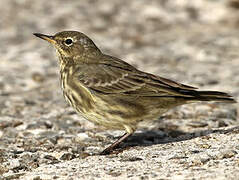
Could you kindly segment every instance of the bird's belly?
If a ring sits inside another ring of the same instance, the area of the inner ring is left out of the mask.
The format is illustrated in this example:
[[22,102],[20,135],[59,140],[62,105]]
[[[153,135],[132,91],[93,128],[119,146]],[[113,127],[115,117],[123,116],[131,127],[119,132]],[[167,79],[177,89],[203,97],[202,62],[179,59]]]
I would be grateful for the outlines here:
[[166,112],[169,109],[166,107],[157,106],[157,102],[153,105],[148,106],[145,101],[141,102],[141,100],[134,97],[124,96],[115,96],[98,94],[92,93],[84,88],[78,88],[77,90],[67,89],[65,87],[64,94],[63,92],[65,98],[77,112],[81,115],[86,119],[94,123],[105,127],[109,129],[125,129],[126,126],[131,127],[136,127],[139,122],[147,120],[153,120],[158,118],[162,114]]
[[78,90],[76,95],[74,90],[64,88],[63,94],[67,102],[82,116],[86,119],[98,125],[104,126],[108,129],[125,129],[125,126],[135,126],[142,117],[144,111],[141,106],[133,103],[126,100],[121,100],[113,98],[109,96],[100,96],[92,94],[89,95],[90,92],[85,93],[84,89]]
[[94,122],[95,123],[107,127],[105,128],[116,129],[125,129],[126,127],[130,127],[133,129],[135,129],[138,123],[141,121],[145,120],[145,117],[149,115],[150,112],[146,110],[147,109],[134,98],[136,97],[123,96],[123,97],[119,95],[114,96],[110,95],[96,95],[95,97],[94,95],[95,102],[94,107],[95,105],[94,111],[91,111],[83,115],[85,117],[89,120]]

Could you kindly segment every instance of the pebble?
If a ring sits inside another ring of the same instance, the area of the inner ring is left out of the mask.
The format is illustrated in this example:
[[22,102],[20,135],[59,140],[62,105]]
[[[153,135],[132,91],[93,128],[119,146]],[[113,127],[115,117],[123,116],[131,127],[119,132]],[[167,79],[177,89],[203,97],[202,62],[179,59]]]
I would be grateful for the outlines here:
[[220,151],[220,153],[218,155],[218,157],[219,159],[230,158],[234,157],[237,153],[236,151],[228,149],[227,149]]
[[210,160],[210,157],[206,154],[201,154],[203,155],[199,155],[192,157],[194,158],[190,158],[189,161],[191,161],[192,165],[200,165],[204,164]]

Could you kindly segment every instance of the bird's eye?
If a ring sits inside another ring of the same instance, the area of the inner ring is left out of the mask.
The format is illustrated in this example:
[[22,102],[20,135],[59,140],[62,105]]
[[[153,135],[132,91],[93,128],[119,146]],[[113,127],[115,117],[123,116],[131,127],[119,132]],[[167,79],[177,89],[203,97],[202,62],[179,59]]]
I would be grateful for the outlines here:
[[72,45],[73,42],[71,38],[70,40],[69,38],[65,40],[65,44],[68,46]]

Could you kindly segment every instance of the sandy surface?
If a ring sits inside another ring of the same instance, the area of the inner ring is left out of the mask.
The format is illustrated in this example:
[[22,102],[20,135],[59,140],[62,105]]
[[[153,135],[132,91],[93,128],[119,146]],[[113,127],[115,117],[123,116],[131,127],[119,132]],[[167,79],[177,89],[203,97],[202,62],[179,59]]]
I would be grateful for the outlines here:
[[53,1],[12,0],[0,2],[0,175],[0,179],[127,179],[237,179],[239,175],[239,104],[199,103],[182,106],[171,110],[156,121],[142,127],[126,142],[122,144],[119,152],[108,156],[102,156],[96,155],[124,132],[118,131],[105,131],[102,127],[95,126],[76,114],[72,108],[67,105],[62,96],[59,80],[58,66],[54,50],[49,45],[33,36],[33,32],[52,34],[64,30],[77,30],[83,32],[93,39],[103,52],[116,56],[127,61],[142,70],[157,74],[177,81],[209,90],[218,90],[228,92],[238,99],[239,95],[239,3],[235,0],[205,1],[175,0],[162,1],[144,0],[129,0],[113,1],[109,0],[69,1]]

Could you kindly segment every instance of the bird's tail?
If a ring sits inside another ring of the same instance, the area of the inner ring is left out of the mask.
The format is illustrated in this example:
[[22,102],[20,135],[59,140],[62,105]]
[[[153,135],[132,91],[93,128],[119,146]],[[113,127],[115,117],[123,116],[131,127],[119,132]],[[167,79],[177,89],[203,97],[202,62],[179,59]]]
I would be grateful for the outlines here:
[[198,101],[213,101],[229,103],[236,103],[236,101],[233,97],[226,93],[217,91],[190,91],[190,95],[193,95],[190,97],[186,97],[184,98],[188,101],[193,101],[191,102]]

